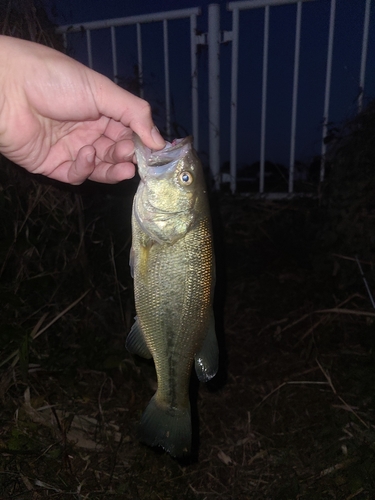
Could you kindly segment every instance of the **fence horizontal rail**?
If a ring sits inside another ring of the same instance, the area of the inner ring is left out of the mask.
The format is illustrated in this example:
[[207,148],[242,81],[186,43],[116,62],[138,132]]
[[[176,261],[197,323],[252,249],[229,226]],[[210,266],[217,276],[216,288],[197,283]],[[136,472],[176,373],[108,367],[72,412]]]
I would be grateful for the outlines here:
[[132,25],[156,22],[167,20],[171,20],[187,18],[191,17],[193,15],[201,15],[201,10],[200,6],[195,8],[183,9],[163,12],[118,18],[116,18],[98,21],[87,22],[61,26],[56,29],[56,32],[60,34],[67,32],[68,33],[79,32],[83,30],[94,30],[115,27],[127,26]]
[[[224,31],[221,17],[223,10],[218,2],[209,4],[207,30],[197,30],[197,21],[202,11],[199,7],[59,26],[56,31],[64,36],[65,44],[70,33],[85,33],[89,67],[93,65],[91,33],[106,28],[110,30],[112,55],[113,79],[118,82],[118,48],[115,37],[120,35],[116,28],[127,26],[136,26],[138,82],[141,98],[143,94],[142,24],[162,22],[166,135],[169,140],[171,135],[173,93],[170,84],[170,56],[173,62],[170,21],[182,19],[190,19],[190,69],[192,132],[196,150],[199,146],[198,113],[201,95],[198,91],[198,54],[205,58],[203,82],[208,87],[202,90],[208,94],[208,113],[200,107],[200,116],[204,117],[208,135],[208,149],[209,165],[216,189],[227,183],[233,193],[248,186],[252,196],[275,198],[304,195],[311,196],[311,192],[299,193],[295,191],[310,191],[309,180],[315,183],[324,179],[325,172],[326,140],[332,126],[332,107],[331,102],[335,97],[332,80],[336,54],[336,44],[340,44],[335,25],[339,23],[337,12],[343,5],[335,0],[243,0],[226,3],[226,14],[231,30]],[[317,96],[315,109],[319,110],[321,96],[321,115],[314,111],[313,118],[317,132],[308,129],[314,143],[313,151],[308,161],[299,158],[301,147],[297,139],[306,119],[300,116],[306,102],[302,99],[307,87],[300,84],[305,80],[306,41],[303,37],[309,14],[315,7],[303,7],[307,3],[323,7],[323,35],[315,39],[313,33],[309,39],[320,42],[320,88],[309,94],[309,103],[313,95]],[[272,60],[275,64],[275,51],[272,46],[276,19],[284,14],[288,10],[288,23],[285,27],[285,33],[294,33],[290,43],[290,62],[282,68],[283,73],[290,74],[287,92],[291,95],[290,117],[286,113],[282,127],[289,130],[282,138],[289,151],[283,146],[275,154],[269,146],[272,111]],[[363,0],[363,5],[358,9],[356,28],[361,40],[357,39],[358,63],[358,92],[352,101],[358,112],[363,109],[365,83],[373,79],[367,59],[373,57],[373,24],[370,17],[374,15],[374,0]],[[243,134],[243,118],[246,107],[243,95],[244,84],[251,59],[244,60],[242,42],[253,30],[252,19],[259,23],[255,45],[262,53],[251,81],[259,81],[259,98],[250,93],[248,101],[257,103],[256,112],[246,114],[247,123],[252,123]],[[267,166],[270,162],[285,167],[282,175],[283,183],[276,184],[275,178]],[[231,43],[231,68],[223,68],[222,44]],[[222,73],[230,73],[229,85],[221,92]],[[229,109],[220,106],[225,91]],[[257,9],[261,15],[252,12],[251,19],[242,12]],[[223,114],[230,133],[224,137]],[[224,142],[225,150],[226,161],[219,155]],[[254,162],[253,153],[244,152],[243,144],[257,155]],[[276,6],[296,6],[290,9],[272,9]],[[250,179],[242,176],[247,168],[251,171]],[[316,180],[316,157],[319,163],[319,176]],[[259,164],[257,176],[253,172],[257,159]],[[253,122],[256,116],[259,108],[259,122]],[[349,107],[351,103],[344,103],[343,107]],[[203,46],[209,49],[202,51]]]
[[241,1],[229,2],[227,5],[227,9],[231,11],[236,9],[241,10],[248,10],[257,8],[286,5],[289,4],[294,4],[298,2],[317,1],[315,0],[249,0]]

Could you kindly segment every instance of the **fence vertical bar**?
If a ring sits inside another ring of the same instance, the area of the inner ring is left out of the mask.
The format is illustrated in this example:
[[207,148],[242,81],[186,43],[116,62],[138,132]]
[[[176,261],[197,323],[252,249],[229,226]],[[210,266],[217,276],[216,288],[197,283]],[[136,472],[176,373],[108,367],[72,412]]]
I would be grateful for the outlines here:
[[297,6],[296,19],[295,47],[294,60],[293,90],[292,103],[291,139],[290,154],[289,177],[288,193],[293,193],[294,187],[294,167],[295,159],[296,125],[297,108],[298,90],[299,64],[300,45],[301,25],[302,2],[298,2]]
[[118,79],[117,58],[116,37],[115,31],[115,27],[111,25],[110,31],[111,29],[111,36],[112,56],[113,72],[114,82],[118,84]]
[[213,176],[215,189],[220,189],[220,92],[220,84],[219,80],[220,74],[220,4],[209,4],[208,9],[208,43],[209,65],[209,155],[211,172]]
[[325,169],[325,156],[326,150],[325,137],[327,136],[330,96],[331,75],[332,69],[333,39],[334,41],[334,30],[335,16],[336,0],[331,0],[331,2],[329,32],[327,55],[326,82],[325,87],[324,112],[323,113],[323,130],[322,141],[321,158],[320,179],[321,183],[324,179]]
[[92,54],[91,37],[91,30],[88,29],[86,32],[87,47],[88,57],[88,64],[89,68],[93,68]]
[[144,98],[143,74],[143,70],[142,49],[142,42],[141,29],[141,25],[142,24],[138,23],[136,24],[137,30],[137,47],[138,69],[138,81],[140,93],[140,98]]
[[197,43],[196,38],[197,20],[197,16],[194,14],[190,16],[190,35],[191,57],[191,74],[192,108],[192,130],[195,150],[198,151],[199,144],[198,131],[198,77],[197,54]]
[[171,141],[171,117],[170,94],[169,71],[169,62],[168,39],[168,22],[165,18],[163,21],[163,27],[164,49],[164,57],[165,79],[165,88],[166,110],[166,131],[167,139]]
[[230,139],[230,188],[233,195],[236,191],[237,171],[237,158],[236,160],[237,152],[237,104],[238,82],[238,59],[239,37],[239,12],[238,8],[234,8],[232,15],[232,57],[231,80],[231,94]]
[[371,0],[366,0],[365,12],[364,19],[363,38],[362,43],[361,64],[360,69],[359,90],[358,103],[358,112],[362,111],[363,103],[364,92],[365,78],[366,66],[368,45],[369,25],[370,18],[370,14]]
[[262,194],[264,191],[265,158],[265,143],[266,121],[267,86],[268,66],[268,55],[269,33],[269,5],[266,5],[265,9],[264,18],[264,34],[263,57],[262,91],[262,98],[261,121],[261,139],[260,162],[260,175],[259,192]]

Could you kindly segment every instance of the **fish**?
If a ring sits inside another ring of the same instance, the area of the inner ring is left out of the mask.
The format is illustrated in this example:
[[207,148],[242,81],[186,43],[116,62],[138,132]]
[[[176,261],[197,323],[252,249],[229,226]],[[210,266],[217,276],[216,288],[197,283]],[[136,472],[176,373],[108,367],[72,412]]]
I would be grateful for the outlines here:
[[132,246],[130,254],[130,265],[134,283],[134,293],[136,314],[135,321],[127,337],[126,346],[129,352],[148,359],[153,358],[157,377],[157,390],[142,415],[138,431],[140,441],[152,447],[161,447],[173,457],[191,456],[192,444],[192,431],[189,388],[193,363],[199,381],[206,382],[214,377],[218,369],[218,347],[213,309],[213,300],[215,281],[215,262],[210,212],[207,192],[202,165],[194,149],[191,136],[168,142],[163,150],[153,151],[144,146],[139,137],[134,135],[135,152],[140,180],[133,202],[132,217]]

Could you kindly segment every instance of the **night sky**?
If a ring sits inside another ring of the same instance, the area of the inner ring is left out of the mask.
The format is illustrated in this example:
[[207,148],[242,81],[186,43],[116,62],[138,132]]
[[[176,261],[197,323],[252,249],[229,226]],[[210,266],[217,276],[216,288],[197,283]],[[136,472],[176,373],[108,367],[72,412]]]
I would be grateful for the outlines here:
[[[329,0],[317,0],[303,4],[298,103],[296,160],[307,162],[320,152],[321,142],[330,4]],[[266,159],[288,165],[289,158],[296,5],[271,7],[268,72]],[[238,94],[239,100],[238,127],[238,165],[249,164],[259,159],[263,37],[264,8],[240,12],[240,38]],[[337,125],[355,113],[358,94],[363,22],[365,0],[338,0],[336,7],[336,16],[329,120]],[[198,29],[207,32],[207,0],[165,0],[161,1],[141,0],[135,2],[112,0],[92,0],[88,2],[67,0],[56,2],[55,24],[62,25],[200,6],[203,14],[198,19]],[[175,135],[186,135],[191,129],[189,19],[169,22],[170,77]],[[153,105],[155,121],[162,131],[165,122],[164,105],[164,83],[162,23],[155,23],[142,26],[144,83],[145,97]],[[137,50],[134,27],[116,28],[119,75],[125,86],[134,88]],[[229,159],[229,132],[231,44],[223,44],[221,52],[221,163]],[[200,155],[207,159],[208,147],[207,47],[203,47],[199,55],[198,72],[199,76],[200,142]],[[112,77],[109,30],[92,33],[95,69]],[[365,89],[365,102],[375,96],[375,1],[372,5]],[[85,36],[81,34],[74,34],[70,41],[71,55],[87,64]],[[226,10],[227,2],[220,1],[222,29],[230,30],[232,13]]]

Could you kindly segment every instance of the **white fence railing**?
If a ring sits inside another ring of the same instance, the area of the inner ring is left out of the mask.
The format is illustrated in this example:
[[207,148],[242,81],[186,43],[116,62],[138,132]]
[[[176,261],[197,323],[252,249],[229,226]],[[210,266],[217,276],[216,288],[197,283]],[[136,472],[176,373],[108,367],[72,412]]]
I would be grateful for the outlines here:
[[197,46],[198,40],[196,36],[197,17],[201,12],[200,8],[178,10],[135,16],[83,23],[81,24],[62,26],[57,29],[57,32],[63,34],[66,48],[68,46],[68,42],[67,38],[69,34],[85,31],[86,35],[88,59],[88,66],[93,69],[93,57],[91,41],[91,34],[93,30],[110,29],[111,37],[112,59],[113,72],[112,77],[115,82],[118,83],[118,60],[116,38],[116,27],[130,26],[136,26],[137,32],[137,59],[140,96],[144,98],[143,85],[143,67],[141,26],[146,23],[163,22],[163,41],[165,88],[166,128],[168,138],[171,138],[171,112],[170,77],[169,58],[168,21],[189,18],[190,22],[191,61],[192,113],[192,130],[195,140],[195,148],[198,149],[198,139],[199,135],[198,130],[198,76],[196,71],[197,63]]
[[237,115],[238,49],[239,27],[239,12],[246,9],[265,8],[264,23],[263,57],[262,80],[261,122],[260,159],[259,191],[260,195],[264,193],[265,167],[266,156],[265,155],[267,92],[268,70],[269,26],[270,6],[297,3],[296,16],[296,23],[295,44],[293,78],[293,93],[291,119],[290,157],[289,168],[288,193],[293,193],[294,183],[295,143],[298,87],[300,42],[302,10],[302,1],[292,0],[251,0],[253,1],[233,2],[228,3],[228,9],[233,12],[233,36],[232,55],[231,116],[231,128],[230,183],[232,192],[236,191],[236,170],[235,172],[237,146],[236,148]]
[[[188,19],[190,34],[191,124],[188,131],[193,134],[195,149],[200,150],[201,137],[206,132],[201,125],[202,117],[207,116],[209,163],[216,189],[224,182],[229,182],[231,191],[236,192],[238,185],[242,180],[238,172],[238,87],[242,78],[239,67],[240,34],[252,29],[250,23],[240,30],[242,12],[263,10],[263,28],[259,43],[262,48],[262,57],[260,66],[261,96],[258,104],[260,109],[258,163],[260,172],[251,180],[257,182],[257,196],[278,198],[296,195],[296,150],[300,108],[299,95],[300,91],[301,41],[305,3],[322,4],[323,0],[244,0],[227,3],[226,17],[231,13],[231,30],[221,30],[220,4],[209,4],[207,30],[197,31],[197,20],[201,14],[201,8],[184,9],[59,27],[57,31],[63,34],[67,47],[71,33],[85,32],[86,38],[88,66],[93,67],[93,54],[91,34],[97,30],[110,29],[112,60],[112,78],[118,83],[118,61],[120,57],[116,37],[116,28],[127,26],[136,26],[138,79],[141,96],[147,98],[144,94],[144,75],[142,26],[148,23],[162,23],[163,36],[164,93],[165,107],[165,130],[168,138],[172,136],[171,117],[172,101],[170,83],[171,76],[170,53],[172,45],[169,35],[169,23],[176,20]],[[285,71],[291,71],[291,106],[289,117],[282,127],[290,129],[287,175],[282,192],[266,190],[267,164],[269,153],[267,146],[267,120],[270,83],[269,72],[270,68],[269,47],[272,36],[271,20],[280,15],[280,8],[289,4],[295,9],[293,25],[285,26],[286,31],[293,31],[294,37],[293,64],[285,65]],[[320,123],[314,124],[321,129],[319,180],[324,179],[326,140],[330,122],[329,116],[334,58],[334,42],[337,11],[336,0],[330,0],[328,27],[325,54],[325,80]],[[353,27],[361,30],[360,60],[356,100],[357,110],[361,110],[364,104],[364,94],[367,66],[372,0],[363,0],[361,27]],[[200,54],[204,46],[208,46],[208,63],[200,72],[207,72],[207,91],[202,84],[198,95],[198,70]],[[230,106],[220,108],[222,97],[221,80],[223,71],[231,74],[229,88],[224,89],[228,96],[225,100]],[[222,59],[223,45],[231,43],[231,68],[223,67]],[[223,149],[229,152],[229,171],[222,173]],[[202,109],[200,94],[208,91],[207,101],[208,109]],[[220,133],[223,126],[223,116],[229,127],[229,134]],[[373,87],[366,94],[375,97],[375,77]],[[250,91],[248,99],[255,99]]]

